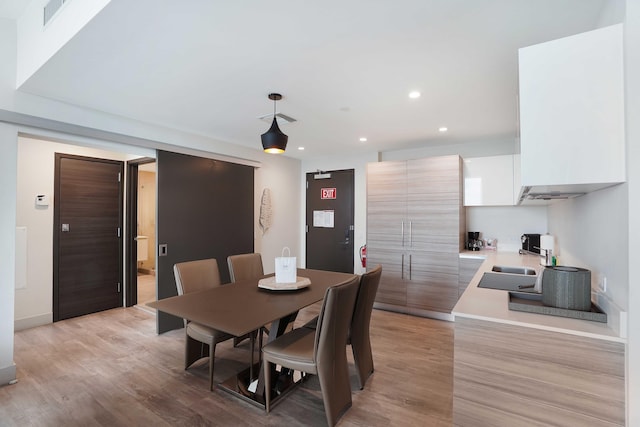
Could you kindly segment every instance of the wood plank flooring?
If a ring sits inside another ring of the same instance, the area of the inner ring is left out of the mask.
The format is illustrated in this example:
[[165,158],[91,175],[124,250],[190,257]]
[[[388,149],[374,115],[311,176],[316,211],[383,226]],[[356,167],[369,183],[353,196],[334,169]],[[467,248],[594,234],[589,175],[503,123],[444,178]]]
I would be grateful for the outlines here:
[[[63,321],[15,333],[15,359],[19,380],[17,384],[0,387],[0,426],[215,426],[270,425],[276,426],[327,425],[318,382],[314,376],[292,393],[269,414],[220,390],[208,391],[207,358],[188,371],[183,370],[184,330],[177,330],[161,335],[155,334],[155,315],[136,308],[122,308]],[[371,331],[375,370],[362,391],[358,390],[351,349],[347,348],[353,394],[353,406],[340,420],[340,426],[452,426],[453,362],[453,323],[374,310]],[[219,382],[245,367],[249,359],[249,345],[246,341],[235,349],[230,341],[217,346],[215,380]],[[301,325],[317,313],[319,304],[300,312],[296,325]]]

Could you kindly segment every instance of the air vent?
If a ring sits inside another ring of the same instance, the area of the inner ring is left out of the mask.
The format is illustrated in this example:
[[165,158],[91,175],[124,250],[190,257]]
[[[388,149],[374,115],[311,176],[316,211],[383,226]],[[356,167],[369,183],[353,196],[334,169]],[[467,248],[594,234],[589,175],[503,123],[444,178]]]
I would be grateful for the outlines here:
[[[285,115],[281,113],[276,113],[275,115],[278,125],[280,126],[291,123],[296,122],[297,120],[289,116]],[[264,121],[270,124],[273,120],[273,113],[272,113],[258,117],[259,119]]]
[[71,0],[50,0],[44,7],[44,13],[43,26],[47,24],[55,15],[60,9],[63,5]]

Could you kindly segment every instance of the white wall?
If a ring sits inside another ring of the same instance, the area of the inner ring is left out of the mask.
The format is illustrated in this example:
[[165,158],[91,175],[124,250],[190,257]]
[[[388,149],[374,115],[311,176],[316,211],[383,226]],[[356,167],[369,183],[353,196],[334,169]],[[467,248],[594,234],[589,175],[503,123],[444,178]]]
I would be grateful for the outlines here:
[[15,87],[19,87],[23,83],[60,49],[112,0],[93,0],[69,1],[63,5],[45,27],[43,27],[43,8],[47,1],[40,0],[31,1],[18,21],[18,49],[17,74],[17,83]]
[[628,267],[629,275],[628,304],[629,310],[628,327],[629,333],[627,351],[627,408],[628,412],[627,425],[632,426],[640,425],[640,365],[638,361],[640,357],[640,276],[637,271],[640,264],[640,252],[636,246],[640,240],[640,48],[640,3],[636,0],[626,0],[625,38],[625,80],[627,155],[628,193],[628,213],[629,223],[628,236],[629,248]]
[[0,181],[0,301],[0,385],[6,384],[14,379],[16,371],[13,361],[13,336],[14,302],[15,254],[16,197],[16,169],[17,147],[17,132],[15,127],[6,124],[0,123]]
[[[366,243],[366,165],[370,162],[376,162],[378,159],[378,154],[374,152],[365,155],[351,156],[338,156],[330,158],[317,158],[303,161],[300,177],[301,182],[300,193],[301,203],[299,204],[300,208],[300,215],[302,227],[304,227],[306,220],[306,188],[305,184],[306,180],[306,173],[316,172],[318,170],[325,171],[354,169],[354,272],[361,274],[366,270],[361,266],[359,255],[359,248]],[[303,228],[301,235],[300,249],[299,253],[304,266],[305,261],[306,235]]]
[[[256,169],[255,176],[254,203],[255,211],[254,220],[255,252],[261,252],[265,273],[273,273],[275,269],[275,257],[280,256],[284,246],[290,247],[291,253],[298,257],[298,265],[304,265],[299,255],[302,251],[300,244],[300,237],[302,233],[303,224],[300,219],[297,207],[304,203],[304,199],[300,198],[299,188],[300,162],[276,155],[271,155],[271,161],[264,163],[262,167]],[[262,193],[265,188],[270,188],[272,203],[272,226],[263,234],[258,222],[259,218]]]
[[[422,147],[382,152],[381,157],[381,161],[405,160],[436,156],[452,155],[457,154],[464,158],[471,157],[481,157],[502,155],[519,153],[519,145],[514,137],[468,141],[456,141],[434,144],[425,144]],[[514,108],[516,107],[514,99]]]
[[[17,185],[17,203],[16,226],[27,228],[27,256],[26,287],[15,291],[15,331],[52,322],[53,278],[53,222],[54,166],[55,152],[124,161],[139,157],[138,155],[58,143],[20,136],[18,144]],[[46,207],[37,207],[34,202],[36,194],[47,194],[50,198],[50,205]]]
[[548,208],[549,232],[555,236],[555,244],[560,264],[586,268],[592,271],[592,289],[597,289],[604,276],[607,280],[607,295],[623,310],[627,310],[629,276],[628,275],[628,195],[626,183],[616,186],[604,189],[577,198],[557,202]]
[[521,236],[526,233],[543,234],[547,233],[547,206],[515,206],[511,207],[495,206],[466,207],[467,231],[480,231],[482,239],[496,238],[498,242],[497,249],[502,252],[517,252],[521,247]]

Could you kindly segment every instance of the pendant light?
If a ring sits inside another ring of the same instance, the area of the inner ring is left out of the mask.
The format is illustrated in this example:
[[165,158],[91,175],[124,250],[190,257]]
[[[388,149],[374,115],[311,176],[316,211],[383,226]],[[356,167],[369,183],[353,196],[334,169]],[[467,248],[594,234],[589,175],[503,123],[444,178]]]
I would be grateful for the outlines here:
[[277,123],[276,116],[276,101],[282,99],[282,95],[277,93],[270,93],[268,96],[269,99],[274,101],[274,113],[272,125],[267,132],[261,135],[262,145],[265,152],[270,153],[282,153],[285,151],[288,140],[288,136],[281,132]]

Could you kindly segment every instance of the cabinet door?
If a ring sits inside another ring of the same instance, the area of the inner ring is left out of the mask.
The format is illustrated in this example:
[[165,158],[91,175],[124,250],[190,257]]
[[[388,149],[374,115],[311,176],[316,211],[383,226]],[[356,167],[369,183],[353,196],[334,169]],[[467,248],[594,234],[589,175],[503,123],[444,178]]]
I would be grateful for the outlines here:
[[623,33],[622,24],[619,24],[520,49],[519,54],[520,125],[521,132],[522,186],[608,183],[625,182],[624,94]]
[[379,264],[383,266],[382,273],[375,301],[377,302],[401,306],[406,306],[407,300],[405,274],[408,274],[406,270],[406,265],[404,252],[377,246],[375,245],[370,247],[368,241],[367,254],[367,265],[374,266]]
[[406,220],[407,213],[406,174],[406,162],[382,162],[368,164],[367,171],[367,238],[368,250],[374,249],[377,244],[385,248],[393,248],[401,250],[405,244],[408,231],[408,224]]
[[495,156],[472,158],[465,158],[463,162],[464,190],[464,206],[509,206],[514,205],[514,155],[504,155],[502,156]]
[[369,164],[367,171],[367,263],[372,266],[380,264],[383,268],[379,287],[376,298],[377,302],[401,306],[406,306],[406,285],[403,278],[404,272],[403,267],[404,247],[408,229],[406,218],[407,211],[406,192],[406,162],[382,162]]
[[412,250],[434,251],[458,254],[461,247],[463,225],[465,220],[462,209],[461,188],[461,173],[460,156],[454,156],[435,157],[409,161],[407,168],[408,183],[407,185],[408,247]]
[[468,258],[459,258],[459,282],[458,295],[460,296],[465,291],[473,277],[476,273],[484,261],[484,259]]
[[421,251],[412,251],[408,260],[410,264],[407,285],[407,306],[432,311],[450,313],[458,299],[458,265],[459,255],[446,253]]

